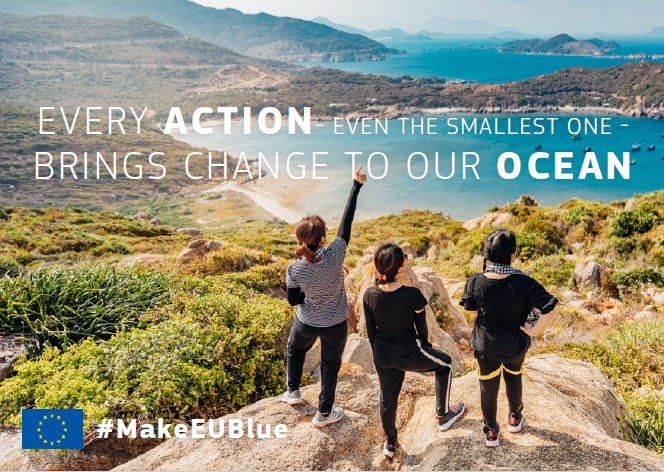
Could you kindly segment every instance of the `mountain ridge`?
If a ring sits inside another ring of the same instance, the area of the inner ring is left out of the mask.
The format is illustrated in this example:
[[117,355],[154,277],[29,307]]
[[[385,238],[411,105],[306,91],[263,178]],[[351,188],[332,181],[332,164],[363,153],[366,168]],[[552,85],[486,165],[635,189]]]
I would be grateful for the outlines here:
[[144,0],[140,2],[129,0],[34,0],[28,5],[7,0],[0,0],[0,11],[22,15],[52,14],[114,18],[145,16],[184,33],[241,53],[263,58],[292,61],[310,61],[319,62],[381,60],[401,52],[386,47],[378,42],[360,35],[353,35],[318,23],[287,17],[278,17],[262,13],[251,15],[232,9],[215,9],[184,0]]

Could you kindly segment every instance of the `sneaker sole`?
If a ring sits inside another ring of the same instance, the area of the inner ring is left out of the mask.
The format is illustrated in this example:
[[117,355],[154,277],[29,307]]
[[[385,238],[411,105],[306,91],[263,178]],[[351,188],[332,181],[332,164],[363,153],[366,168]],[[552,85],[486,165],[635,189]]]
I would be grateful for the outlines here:
[[446,423],[442,425],[439,425],[439,429],[442,431],[445,431],[449,429],[465,412],[465,404],[464,406],[459,414],[451,419]]
[[385,448],[383,449],[383,453],[388,459],[392,460],[396,451],[394,452],[389,451],[389,450]]
[[499,445],[499,439],[497,439],[493,441],[491,441],[487,439],[486,442],[486,446],[489,447],[498,447]]
[[293,402],[282,399],[281,398],[281,402],[291,405],[298,405],[303,403],[302,400],[296,401]]
[[322,423],[316,421],[315,418],[312,421],[312,422],[316,427],[320,428],[339,422],[342,418],[343,420],[343,416],[333,421],[326,422]]
[[520,433],[522,429],[523,419],[523,417],[520,422],[517,426],[514,426],[508,425],[508,431],[513,434]]

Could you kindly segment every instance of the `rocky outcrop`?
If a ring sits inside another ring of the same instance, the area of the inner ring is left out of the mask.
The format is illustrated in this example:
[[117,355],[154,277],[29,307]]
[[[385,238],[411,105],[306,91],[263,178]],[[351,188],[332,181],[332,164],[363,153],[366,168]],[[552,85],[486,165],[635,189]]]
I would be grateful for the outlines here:
[[527,195],[523,195],[518,199],[514,202],[518,205],[529,206],[538,206],[538,202],[533,198]]
[[157,218],[153,218],[148,222],[149,226],[155,227],[162,226],[163,226],[162,222]]
[[132,219],[136,221],[141,221],[147,223],[152,220],[155,219],[155,216],[147,212],[140,212],[133,216],[132,215]]
[[462,227],[467,230],[470,231],[477,228],[481,226],[483,221],[483,218],[476,218],[468,221],[463,224]]
[[203,260],[208,253],[219,250],[220,248],[228,243],[223,241],[203,239],[198,239],[189,243],[186,249],[185,249],[176,257],[176,261],[185,264],[189,263],[196,260]]
[[400,246],[403,252],[412,260],[414,260],[418,255],[417,250],[412,244],[405,242],[407,243],[404,243]]
[[61,471],[74,470],[109,470],[119,465],[127,462],[145,453],[159,445],[161,441],[154,439],[135,438],[130,441],[126,439],[119,439],[112,436],[106,439],[97,439],[95,432],[85,434],[84,439],[85,447],[81,450],[67,450],[63,455],[51,450],[38,451],[29,453],[21,448],[21,428],[0,425],[0,470],[19,470],[23,471],[46,470]]
[[470,340],[471,330],[466,319],[453,304],[441,279],[430,267],[416,267],[413,271],[417,277],[422,291],[428,302],[434,312],[442,311],[448,315],[450,327],[446,330],[456,342],[462,339]]
[[201,236],[203,234],[201,230],[197,228],[191,228],[187,227],[185,228],[181,228],[176,230],[176,233],[181,234],[187,235],[192,237],[196,237]]
[[3,336],[0,336],[0,381],[10,376],[14,370],[13,366],[18,360],[21,355],[28,355],[28,351],[23,342],[19,338],[19,336],[13,335],[7,335]]
[[378,412],[379,394],[377,376],[368,374],[354,364],[343,364],[340,372],[336,404],[346,409],[346,417],[336,424],[320,429],[311,424],[320,391],[319,384],[301,388],[304,404],[294,407],[280,402],[278,398],[265,399],[226,417],[240,419],[253,418],[254,424],[285,424],[288,430],[286,439],[213,438],[195,439],[172,439],[115,470],[441,470],[488,470],[492,469],[535,470],[663,470],[664,458],[635,444],[622,440],[620,419],[626,416],[623,404],[599,369],[587,363],[547,355],[530,358],[525,363],[524,386],[526,422],[522,434],[512,435],[506,432],[507,405],[504,393],[500,394],[498,417],[504,429],[499,449],[487,448],[484,443],[478,378],[475,371],[452,381],[451,402],[465,401],[468,413],[446,433],[439,431],[435,419],[434,376],[407,372],[399,403],[397,420],[402,448],[393,462],[386,462],[381,452],[383,436]]
[[[458,371],[462,371],[460,352],[452,337],[442,329],[436,320],[435,315],[430,305],[427,305],[426,310],[428,329],[429,327],[429,341],[438,344],[440,349],[451,356],[454,368]],[[368,288],[374,285],[378,273],[372,260],[371,262],[363,266],[361,280],[357,283],[358,299],[355,308],[355,312],[358,322],[358,332],[364,337],[366,337],[366,328],[363,304],[363,298],[364,294]],[[422,290],[422,284],[408,262],[407,262],[403,271],[397,276],[396,281],[407,286],[416,286]],[[352,271],[349,277],[355,277]]]
[[509,213],[499,212],[492,212],[485,215],[480,226],[483,228],[493,226],[497,226],[502,225],[507,223],[513,219],[513,215]]
[[593,288],[591,287],[605,288],[609,288],[609,277],[613,271],[596,262],[592,257],[576,264],[574,274],[577,286],[583,288]]

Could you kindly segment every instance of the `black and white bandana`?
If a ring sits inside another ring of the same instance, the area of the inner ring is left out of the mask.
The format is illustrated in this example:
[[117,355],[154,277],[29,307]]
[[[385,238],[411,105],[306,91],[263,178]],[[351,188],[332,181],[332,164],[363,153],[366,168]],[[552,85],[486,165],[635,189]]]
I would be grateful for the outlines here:
[[[485,272],[491,272],[501,274],[506,274],[527,275],[522,271],[515,268],[509,265],[499,264],[495,263],[491,263],[486,266]],[[534,307],[527,317],[527,323],[533,324],[537,322],[541,315],[541,311]]]

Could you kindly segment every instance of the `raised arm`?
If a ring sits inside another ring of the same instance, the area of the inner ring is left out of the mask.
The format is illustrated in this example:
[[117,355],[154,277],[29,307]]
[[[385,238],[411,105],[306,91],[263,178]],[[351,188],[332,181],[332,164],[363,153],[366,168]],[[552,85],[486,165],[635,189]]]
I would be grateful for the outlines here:
[[349,198],[342,217],[337,234],[337,236],[343,239],[348,244],[350,240],[352,222],[353,222],[357,201],[357,197],[362,186],[366,181],[367,179],[365,174],[360,174],[362,167],[357,170]]

